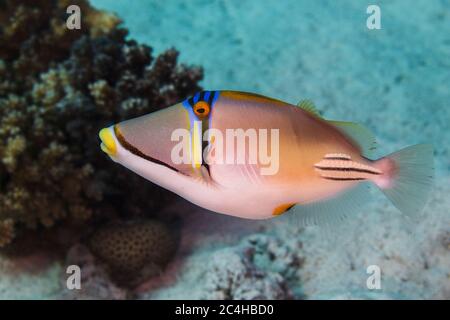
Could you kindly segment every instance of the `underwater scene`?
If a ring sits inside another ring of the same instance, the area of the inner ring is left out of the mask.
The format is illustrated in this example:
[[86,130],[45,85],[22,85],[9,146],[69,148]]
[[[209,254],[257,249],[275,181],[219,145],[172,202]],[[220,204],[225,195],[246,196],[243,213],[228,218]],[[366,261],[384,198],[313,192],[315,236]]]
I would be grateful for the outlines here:
[[0,0],[0,299],[267,300],[371,300],[450,299],[450,0],[345,0],[341,1],[321,0],[243,0],[135,0]]

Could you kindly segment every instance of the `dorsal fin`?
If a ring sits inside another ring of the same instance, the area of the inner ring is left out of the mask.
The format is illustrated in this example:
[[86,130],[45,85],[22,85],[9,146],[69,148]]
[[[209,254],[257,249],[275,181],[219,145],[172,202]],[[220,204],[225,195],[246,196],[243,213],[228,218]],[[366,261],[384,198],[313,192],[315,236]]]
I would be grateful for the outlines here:
[[319,110],[315,107],[314,103],[310,100],[304,99],[306,100],[301,100],[297,105],[297,106],[310,113],[316,116],[317,117],[321,118],[321,114]]
[[[350,138],[360,147],[362,155],[369,158],[373,157],[376,146],[376,140],[372,133],[368,129],[361,125],[357,123],[341,121],[334,121],[326,120],[331,124],[338,128],[341,132]],[[305,99],[300,101],[297,106],[311,114],[319,118],[322,118],[321,112],[317,109],[313,102],[310,100]]]
[[373,157],[376,146],[376,140],[372,133],[368,129],[361,125],[357,123],[340,121],[327,121],[333,125],[337,128],[344,134],[350,138],[360,147],[362,155],[369,158]]

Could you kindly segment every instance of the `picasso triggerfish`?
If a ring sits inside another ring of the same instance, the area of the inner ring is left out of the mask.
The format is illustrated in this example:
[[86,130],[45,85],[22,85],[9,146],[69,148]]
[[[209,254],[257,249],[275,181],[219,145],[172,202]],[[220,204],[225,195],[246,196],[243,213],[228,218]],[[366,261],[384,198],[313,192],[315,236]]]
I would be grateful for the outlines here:
[[164,188],[176,193],[194,204],[215,212],[251,219],[264,219],[278,216],[289,211],[305,224],[333,223],[364,205],[368,185],[375,184],[404,215],[415,218],[421,213],[432,185],[433,173],[433,146],[426,144],[414,145],[378,159],[371,159],[375,140],[370,132],[361,125],[349,122],[325,120],[317,111],[312,102],[305,100],[296,105],[255,94],[232,91],[202,91],[184,101],[162,110],[113,125],[100,131],[101,148],[111,159]]

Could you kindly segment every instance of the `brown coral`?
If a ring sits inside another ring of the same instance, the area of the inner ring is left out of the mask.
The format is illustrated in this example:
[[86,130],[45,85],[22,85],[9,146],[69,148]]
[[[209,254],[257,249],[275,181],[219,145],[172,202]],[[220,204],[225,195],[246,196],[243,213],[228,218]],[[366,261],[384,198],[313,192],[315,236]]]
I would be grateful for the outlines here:
[[9,243],[13,239],[14,235],[14,223],[12,219],[5,219],[7,220],[0,221],[0,246],[3,246]]
[[[9,236],[30,228],[54,226],[58,221],[67,224],[79,224],[94,216],[96,220],[125,216],[142,216],[148,211],[156,212],[171,197],[169,193],[150,183],[142,183],[142,178],[116,166],[99,151],[97,133],[101,128],[124,119],[141,115],[175,103],[200,89],[197,82],[202,78],[202,70],[177,64],[177,51],[172,49],[153,59],[150,47],[126,39],[127,31],[117,26],[119,20],[114,16],[95,10],[85,1],[77,1],[85,18],[81,30],[68,30],[65,26],[67,1],[44,0],[36,1],[2,1],[0,13],[0,116],[0,205],[0,225],[12,220],[15,231],[7,230]],[[4,227],[0,232],[0,237],[7,237]]]
[[175,251],[176,243],[174,234],[162,223],[152,219],[134,221],[120,222],[102,228],[95,232],[89,241],[89,245],[93,253],[102,261],[106,264],[114,279],[120,283],[133,286],[144,278],[156,274],[168,263]]

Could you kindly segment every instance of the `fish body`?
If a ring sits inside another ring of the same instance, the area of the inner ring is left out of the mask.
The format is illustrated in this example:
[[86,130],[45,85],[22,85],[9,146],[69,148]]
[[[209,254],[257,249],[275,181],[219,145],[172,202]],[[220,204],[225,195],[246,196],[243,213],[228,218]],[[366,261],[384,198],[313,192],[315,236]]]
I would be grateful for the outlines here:
[[319,116],[310,102],[303,102],[298,106],[255,94],[231,91],[203,91],[178,104],[151,114],[119,123],[101,131],[102,149],[114,160],[147,179],[178,194],[191,202],[215,212],[251,219],[264,219],[283,214],[293,207],[299,208],[298,215],[311,218],[322,216],[326,218],[333,215],[330,205],[342,205],[342,201],[358,201],[344,196],[347,191],[356,190],[362,182],[369,181],[381,188],[401,210],[420,211],[424,204],[423,195],[419,204],[404,205],[404,197],[398,196],[397,181],[402,163],[417,162],[425,167],[420,170],[419,183],[402,190],[409,190],[408,198],[428,190],[432,173],[432,151],[428,145],[414,146],[415,158],[404,161],[404,156],[411,157],[411,151],[371,161],[366,155],[372,146],[373,140],[364,128],[348,122],[328,121]]

